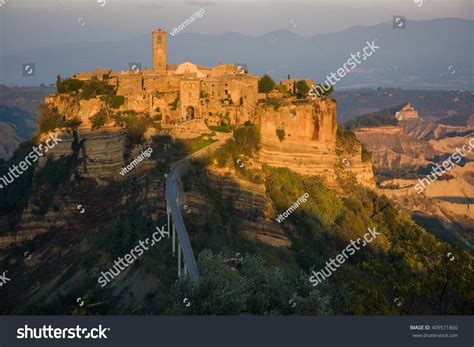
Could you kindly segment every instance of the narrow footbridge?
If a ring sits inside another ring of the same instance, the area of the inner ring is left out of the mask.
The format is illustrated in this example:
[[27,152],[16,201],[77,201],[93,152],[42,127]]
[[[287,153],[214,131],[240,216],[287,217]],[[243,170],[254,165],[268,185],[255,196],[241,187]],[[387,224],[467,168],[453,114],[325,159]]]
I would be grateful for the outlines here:
[[178,276],[185,275],[189,275],[194,280],[199,279],[199,272],[195,257],[180,209],[182,199],[180,185],[180,179],[183,174],[190,163],[190,159],[205,156],[219,147],[231,136],[227,135],[221,135],[218,141],[172,164],[170,173],[167,175],[165,196],[166,200],[167,219],[168,235],[172,234],[172,245],[173,257],[178,252]]

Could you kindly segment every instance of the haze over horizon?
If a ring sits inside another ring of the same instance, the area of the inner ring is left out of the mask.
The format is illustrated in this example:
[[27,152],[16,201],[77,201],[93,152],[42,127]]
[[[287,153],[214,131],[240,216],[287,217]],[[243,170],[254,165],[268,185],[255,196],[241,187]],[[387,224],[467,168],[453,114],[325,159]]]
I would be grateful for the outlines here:
[[285,29],[306,37],[321,34],[337,32],[356,26],[368,26],[390,21],[393,15],[405,16],[409,20],[422,20],[451,17],[465,19],[473,19],[472,3],[468,0],[456,0],[448,2],[440,0],[410,0],[402,2],[391,0],[376,1],[370,0],[363,0],[355,2],[349,0],[327,1],[305,1],[291,2],[280,0],[269,2],[232,1],[228,0],[171,2],[167,1],[143,1],[131,2],[123,0],[43,0],[39,1],[25,0],[5,0],[6,4],[0,9],[0,55],[5,56],[24,52],[32,49],[84,41],[98,42],[105,41],[120,41],[136,37],[160,27],[169,32],[202,7],[206,11],[204,16],[186,29],[185,33],[219,34],[235,32],[256,37],[277,30]]

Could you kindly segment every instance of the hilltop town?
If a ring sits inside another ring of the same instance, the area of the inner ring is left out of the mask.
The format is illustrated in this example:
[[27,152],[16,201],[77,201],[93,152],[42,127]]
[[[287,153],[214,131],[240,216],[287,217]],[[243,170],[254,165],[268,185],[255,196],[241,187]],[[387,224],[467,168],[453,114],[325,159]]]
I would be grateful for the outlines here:
[[[269,96],[258,91],[259,76],[249,73],[246,67],[233,64],[220,64],[211,68],[194,64],[189,61],[178,64],[167,64],[167,33],[159,29],[152,33],[152,44],[153,64],[152,69],[141,69],[134,67],[128,71],[116,72],[109,69],[99,68],[91,72],[78,72],[62,83],[67,86],[73,85],[75,81],[87,82],[94,81],[102,81],[114,88],[116,96],[122,97],[119,110],[132,110],[138,113],[145,113],[159,120],[163,127],[174,125],[190,120],[201,119],[208,125],[218,125],[225,123],[240,125],[248,121],[260,123],[259,116]],[[283,99],[287,100],[286,104],[295,106],[310,102],[309,98],[296,103],[296,79],[287,79],[280,82],[280,92],[276,89],[270,93],[270,100],[279,99],[283,105]],[[336,122],[333,114],[325,114],[315,119],[313,139],[325,140],[331,142],[336,130]],[[73,93],[67,87],[59,93],[51,95],[46,99],[46,103],[60,105],[59,100],[64,100],[64,94],[73,94],[77,90],[72,89]],[[104,107],[95,103],[101,98],[81,100],[81,109]],[[78,110],[78,114],[69,117],[79,117],[81,121],[87,123],[89,119]],[[317,113],[319,102],[312,102]],[[296,106],[292,111],[296,120],[295,110],[300,109]],[[310,86],[313,81],[305,80]]]
[[[233,64],[220,64],[211,68],[194,64],[189,61],[174,65],[167,64],[167,33],[159,28],[152,33],[152,46],[153,64],[152,69],[132,69],[128,71],[116,72],[109,69],[98,68],[91,72],[79,72],[64,81],[58,80],[58,94],[52,94],[45,98],[46,108],[61,115],[65,120],[76,120],[84,128],[97,128],[111,120],[110,113],[145,115],[158,129],[167,130],[175,137],[188,138],[199,135],[213,127],[228,126],[240,126],[248,122],[259,126],[262,134],[261,160],[276,166],[289,167],[297,172],[311,175],[324,174],[329,181],[333,179],[332,168],[342,160],[336,156],[337,141],[336,102],[327,96],[312,98],[299,94],[296,85],[303,80],[308,87],[315,83],[307,79],[284,79],[272,90],[266,93],[259,92],[259,76],[249,73],[246,67]],[[371,165],[361,163],[360,156],[361,148],[354,148],[346,159],[352,162],[351,167],[361,183],[372,185]],[[78,98],[78,94],[94,83],[107,85],[110,89],[103,88],[101,92]]]
[[[3,291],[0,313],[23,314],[31,312],[69,314],[263,314],[288,312],[291,293],[301,293],[295,309],[302,314],[348,313],[361,314],[438,312],[428,302],[438,301],[439,293],[431,288],[441,288],[446,282],[446,253],[455,251],[422,229],[386,197],[377,194],[370,153],[365,150],[353,132],[338,128],[336,120],[336,101],[327,94],[309,98],[309,87],[315,83],[302,77],[274,82],[270,77],[251,74],[245,66],[223,63],[211,68],[187,61],[177,65],[167,64],[166,32],[158,29],[152,33],[152,69],[133,66],[122,72],[99,68],[91,72],[78,72],[65,78],[57,76],[57,93],[46,95],[38,121],[38,132],[33,138],[21,145],[8,162],[0,163],[0,173],[19,167],[32,150],[52,136],[58,141],[0,192],[0,261],[17,277]],[[322,297],[312,295],[308,269],[319,268],[352,241],[362,238],[370,225],[380,236],[340,269],[341,277],[333,275],[321,288]],[[139,240],[167,226],[170,233],[121,273],[119,278],[102,288],[99,275],[108,270],[118,256],[129,254]],[[412,297],[423,305],[415,308],[399,308],[390,301],[373,303],[374,292],[389,298],[400,294],[392,292],[392,283],[399,283],[405,297]],[[185,262],[183,272],[202,276],[190,291],[187,286],[192,282],[176,281],[176,269],[181,277],[181,248]],[[459,278],[467,278],[468,257],[457,252]],[[452,298],[460,299],[467,285],[463,282],[455,282],[449,292]],[[467,296],[448,311],[458,315],[469,309]],[[414,111],[409,105],[398,114],[408,121],[418,121]],[[421,281],[429,286],[431,295],[411,287]],[[243,302],[230,305],[213,304],[235,298]],[[181,298],[190,294],[191,307],[184,306]],[[259,302],[274,295],[278,298],[269,303]],[[221,289],[242,286],[236,293]],[[77,306],[79,294],[88,304]],[[386,157],[375,151],[375,160]],[[188,262],[194,252],[197,262]],[[433,256],[439,261],[433,268]],[[172,229],[178,233],[177,244]],[[430,270],[419,273],[419,267]]]

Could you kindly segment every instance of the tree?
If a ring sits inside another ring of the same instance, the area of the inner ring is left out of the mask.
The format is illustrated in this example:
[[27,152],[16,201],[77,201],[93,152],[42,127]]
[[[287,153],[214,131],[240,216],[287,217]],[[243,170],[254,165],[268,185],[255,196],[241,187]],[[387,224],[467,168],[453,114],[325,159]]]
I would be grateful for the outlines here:
[[314,97],[329,96],[333,93],[334,90],[332,86],[331,85],[323,84],[317,84],[311,92],[311,94],[310,95]]
[[308,93],[310,89],[306,82],[303,80],[301,80],[296,83],[296,85],[297,93],[299,98],[305,98]]
[[[198,255],[198,265],[201,272],[200,278],[196,281],[184,276],[177,280],[171,290],[171,304],[167,313],[181,315],[229,315],[248,314],[257,315],[308,314],[312,315],[321,314],[331,314],[329,307],[329,297],[321,295],[318,290],[314,289],[308,281],[308,274],[301,273],[297,275],[296,280],[292,280],[288,274],[279,268],[267,263],[261,256],[245,254],[234,268],[227,262],[222,254],[213,254],[212,251],[205,249]],[[193,305],[187,306],[183,305],[183,298],[187,298]]]
[[268,92],[272,91],[275,87],[275,85],[276,85],[274,81],[269,75],[266,74],[259,80],[258,85],[258,91],[261,93],[265,93],[267,98],[268,98]]
[[64,93],[64,87],[62,83],[61,77],[58,73],[56,80],[56,85],[58,93]]

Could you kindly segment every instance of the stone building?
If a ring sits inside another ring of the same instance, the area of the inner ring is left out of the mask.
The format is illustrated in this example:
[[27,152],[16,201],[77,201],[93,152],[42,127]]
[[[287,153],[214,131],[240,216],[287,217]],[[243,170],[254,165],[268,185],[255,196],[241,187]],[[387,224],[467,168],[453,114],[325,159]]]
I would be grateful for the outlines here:
[[[332,147],[335,130],[335,112],[320,112],[321,104],[306,100],[305,105],[294,104],[291,108],[282,108],[282,112],[270,117],[265,93],[259,96],[258,89],[259,76],[248,73],[247,69],[235,64],[219,64],[213,67],[208,67],[195,64],[187,60],[179,64],[167,64],[167,33],[159,28],[152,33],[152,69],[138,69],[119,72],[98,68],[92,72],[80,72],[73,76],[81,80],[87,80],[95,77],[117,87],[117,95],[125,95],[125,101],[120,110],[133,110],[137,112],[161,117],[161,124],[165,127],[195,119],[202,119],[207,125],[242,124],[246,121],[252,121],[262,126],[262,131],[270,130],[269,134],[275,132],[273,128],[287,127],[292,137],[327,143]],[[300,79],[289,79],[279,82],[287,87],[292,95],[293,87]],[[311,80],[302,79],[310,86],[315,82]],[[284,97],[279,93],[275,93],[275,97]]]
[[[152,33],[152,39],[153,69],[149,69],[114,72],[108,69],[97,69],[93,72],[79,72],[72,77],[82,80],[86,80],[96,77],[101,80],[107,79],[111,85],[117,85],[117,95],[124,95],[129,100],[147,100],[150,104],[149,108],[152,113],[159,109],[163,116],[163,125],[172,124],[196,118],[205,118],[214,114],[224,115],[232,113],[226,107],[234,105],[234,113],[249,114],[253,112],[258,100],[258,76],[250,74],[245,70],[233,64],[220,64],[212,68],[194,64],[190,61],[186,61],[180,64],[167,65],[167,55],[166,32],[159,29]],[[239,106],[239,110],[235,112],[235,106]]]

